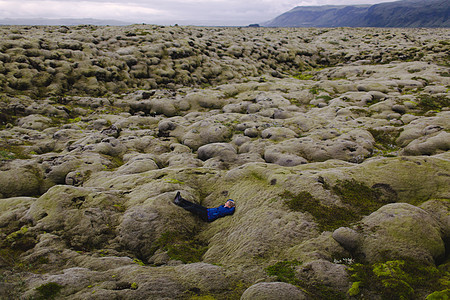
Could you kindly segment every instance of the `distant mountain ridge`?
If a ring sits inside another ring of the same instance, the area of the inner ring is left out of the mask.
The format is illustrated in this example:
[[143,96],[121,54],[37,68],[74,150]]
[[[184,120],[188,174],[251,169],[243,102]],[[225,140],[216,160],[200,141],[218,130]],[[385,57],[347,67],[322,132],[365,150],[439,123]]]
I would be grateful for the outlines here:
[[343,5],[311,6],[299,6],[269,21],[262,24],[263,26],[274,27],[450,27],[450,0],[431,0],[427,1],[409,0],[383,3],[372,5]]

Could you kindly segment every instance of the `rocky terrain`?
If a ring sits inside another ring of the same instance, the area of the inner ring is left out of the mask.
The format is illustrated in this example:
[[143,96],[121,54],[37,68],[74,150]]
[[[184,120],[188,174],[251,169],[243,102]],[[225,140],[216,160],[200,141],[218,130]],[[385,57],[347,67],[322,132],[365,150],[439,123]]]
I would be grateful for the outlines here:
[[[0,27],[0,90],[0,299],[414,299],[446,299],[450,292],[450,216],[450,192],[449,29],[292,29],[166,27],[138,25],[123,27]],[[178,190],[187,199],[213,208],[231,197],[237,203],[236,214],[206,224],[171,202]]]

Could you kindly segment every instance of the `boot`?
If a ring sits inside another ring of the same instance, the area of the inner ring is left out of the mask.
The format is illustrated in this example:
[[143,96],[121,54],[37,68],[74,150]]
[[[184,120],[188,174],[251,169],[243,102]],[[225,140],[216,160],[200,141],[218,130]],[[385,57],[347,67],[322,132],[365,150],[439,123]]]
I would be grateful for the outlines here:
[[177,204],[179,204],[180,203],[182,198],[180,192],[181,191],[178,191],[174,199],[174,203]]

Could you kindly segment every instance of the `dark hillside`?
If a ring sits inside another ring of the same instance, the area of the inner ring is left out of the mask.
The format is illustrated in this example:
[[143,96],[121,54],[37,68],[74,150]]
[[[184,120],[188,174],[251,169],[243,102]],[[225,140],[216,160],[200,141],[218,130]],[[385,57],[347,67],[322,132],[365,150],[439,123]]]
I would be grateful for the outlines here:
[[365,20],[367,26],[372,27],[450,27],[450,21],[449,17],[450,11],[450,1],[446,0],[439,0],[437,1],[403,1],[373,5],[368,11]]
[[344,6],[299,6],[263,24],[264,26],[275,27],[450,27],[449,13],[450,11],[450,0],[414,1],[406,0],[379,4],[370,6],[366,5]]

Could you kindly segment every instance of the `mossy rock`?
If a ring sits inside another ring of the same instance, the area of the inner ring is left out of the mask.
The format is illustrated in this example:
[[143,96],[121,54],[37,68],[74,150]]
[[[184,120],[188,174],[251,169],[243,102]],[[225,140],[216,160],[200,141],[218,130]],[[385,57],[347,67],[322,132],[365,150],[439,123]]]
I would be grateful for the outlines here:
[[100,193],[88,188],[58,185],[51,188],[43,195],[32,204],[25,218],[33,222],[34,226],[34,230],[40,230],[50,232],[56,232],[61,231],[60,235],[68,244],[77,249],[89,249],[101,247],[107,241],[115,235],[115,228],[118,223],[118,217],[120,213],[115,205],[121,203],[120,196],[114,193]]
[[23,128],[37,130],[41,130],[41,131],[47,128],[52,127],[52,121],[50,118],[40,115],[35,114],[37,115],[32,115],[21,118],[17,121],[18,125],[22,127]]
[[403,203],[387,204],[362,220],[361,225],[363,229],[363,237],[359,250],[368,262],[375,262],[390,259],[397,259],[406,258],[427,264],[431,264],[441,261],[445,255],[445,246],[441,236],[441,228],[439,224],[430,214],[423,210],[410,204]]
[[183,135],[182,139],[182,143],[187,146],[194,150],[196,150],[200,147],[207,144],[214,143],[226,142],[232,137],[232,133],[230,129],[226,126],[222,124],[214,122],[213,120],[205,120],[194,124],[187,129],[188,131]]
[[306,293],[299,288],[291,284],[280,282],[262,282],[251,286],[242,294],[241,300],[265,300],[288,299],[296,299],[300,300],[305,299],[309,299]]
[[22,166],[18,166],[17,168],[3,171],[0,171],[0,196],[4,198],[20,196],[35,196],[41,194],[41,185],[43,180],[43,176],[39,169],[35,166],[31,165],[26,165]]
[[446,290],[438,291],[434,292],[427,296],[426,300],[445,300],[450,299],[450,289],[444,289]]
[[446,244],[447,248],[450,243],[450,217],[449,213],[450,207],[450,200],[446,199],[432,199],[419,206],[432,215],[435,220],[440,224],[442,232],[443,239]]
[[450,133],[445,132],[441,132],[430,136],[424,136],[415,140],[410,143],[403,149],[402,154],[409,155],[433,155],[438,153],[442,153],[450,150]]
[[223,161],[228,162],[233,162],[237,157],[237,152],[235,148],[231,144],[225,143],[209,143],[211,144],[204,145],[198,148],[197,152],[198,158],[204,161],[215,157],[219,158]]
[[[368,186],[379,186],[379,191],[387,195],[395,193],[398,202],[406,202],[414,205],[418,205],[430,199],[443,197],[446,193],[445,188],[448,182],[448,178],[444,174],[448,173],[450,169],[450,162],[444,157],[432,156],[430,157],[407,157],[385,158],[378,158],[372,159],[354,168],[351,172],[353,178],[359,178]],[[386,181],[387,177],[390,180]]]

